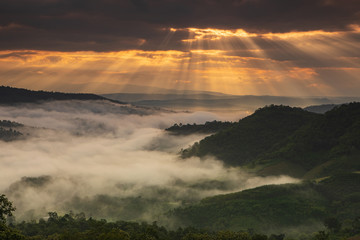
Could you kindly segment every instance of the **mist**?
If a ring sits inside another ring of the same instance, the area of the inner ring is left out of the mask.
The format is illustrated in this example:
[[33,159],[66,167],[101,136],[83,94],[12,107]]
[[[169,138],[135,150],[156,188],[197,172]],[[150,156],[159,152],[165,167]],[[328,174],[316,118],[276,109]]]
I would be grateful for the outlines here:
[[[56,211],[61,214],[71,211],[82,212],[89,216],[111,220],[144,220],[148,221],[161,220],[162,215],[173,208],[194,203],[205,197],[233,192],[268,184],[294,183],[299,180],[286,176],[262,177],[249,174],[239,168],[225,167],[221,161],[210,157],[206,159],[193,158],[182,160],[178,155],[179,149],[187,147],[206,135],[175,136],[167,133],[163,129],[177,123],[202,123],[215,120],[229,120],[210,112],[179,113],[148,108],[139,108],[128,105],[121,105],[104,101],[54,101],[40,104],[27,104],[12,106],[0,106],[0,119],[15,121],[26,125],[18,130],[26,136],[18,141],[4,142],[0,141],[1,150],[0,155],[0,191],[6,194],[17,208],[15,215],[17,220],[28,220],[46,217],[48,211]],[[232,116],[233,120],[244,116]]]

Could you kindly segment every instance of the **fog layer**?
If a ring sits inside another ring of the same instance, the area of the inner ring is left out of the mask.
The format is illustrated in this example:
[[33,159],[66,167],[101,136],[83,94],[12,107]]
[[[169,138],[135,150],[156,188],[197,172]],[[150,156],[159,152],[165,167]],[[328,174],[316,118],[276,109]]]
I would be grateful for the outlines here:
[[9,142],[0,142],[1,151],[0,156],[0,192],[4,192],[17,208],[15,215],[18,220],[45,217],[49,211],[66,212],[83,212],[88,216],[113,220],[158,220],[163,213],[175,207],[192,203],[208,196],[232,192],[263,185],[296,182],[297,180],[286,176],[270,177],[266,178],[250,175],[240,169],[224,167],[221,161],[211,158],[204,160],[193,158],[184,160],[178,158],[177,151],[201,139],[205,135],[177,136],[169,135],[163,129],[175,123],[201,123],[214,120],[225,120],[215,114],[203,112],[189,113],[177,113],[154,111],[115,104],[104,101],[57,101],[40,104],[29,104],[14,106],[0,106],[0,118],[19,122],[29,126],[22,129],[26,136],[25,139]]

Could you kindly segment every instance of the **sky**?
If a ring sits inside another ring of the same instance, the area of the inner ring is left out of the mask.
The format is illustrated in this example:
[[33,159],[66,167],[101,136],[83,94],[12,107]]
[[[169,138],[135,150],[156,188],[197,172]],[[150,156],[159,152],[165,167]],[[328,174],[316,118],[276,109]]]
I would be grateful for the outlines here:
[[146,86],[140,90],[150,92],[155,88],[210,91],[242,95],[323,96],[360,96],[360,1],[354,0],[134,0],[1,0],[0,5],[0,84],[37,90],[76,92],[112,93],[120,92],[128,86]]

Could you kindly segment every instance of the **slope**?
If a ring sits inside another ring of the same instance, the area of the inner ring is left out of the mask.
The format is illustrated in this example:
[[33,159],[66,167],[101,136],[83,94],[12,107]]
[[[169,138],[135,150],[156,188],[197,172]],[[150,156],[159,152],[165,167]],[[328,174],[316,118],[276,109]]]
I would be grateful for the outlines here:
[[241,120],[233,126],[206,138],[195,144],[191,147],[182,151],[182,157],[197,156],[201,157],[212,155],[223,161],[226,165],[235,166],[245,166],[262,175],[274,175],[285,174],[297,177],[310,178],[322,177],[338,173],[356,171],[360,170],[360,103],[351,103],[338,106],[324,114],[317,114],[308,112],[301,109],[282,106],[270,106],[259,109],[253,114]]
[[255,113],[241,120],[236,124],[231,127],[217,133],[202,140],[189,149],[185,149],[182,153],[183,158],[195,155],[201,157],[208,155],[213,155],[223,161],[228,165],[237,166],[247,164],[260,156],[268,152],[276,146],[283,143],[288,137],[301,127],[309,123],[320,116],[319,115],[305,111],[300,108],[293,108],[285,106],[276,106],[272,105],[267,107],[261,108],[255,111]]
[[[298,184],[270,185],[235,193],[207,198],[197,204],[182,208],[178,208],[170,213],[180,224],[215,230],[220,229],[226,229],[238,231],[250,228],[264,232],[295,227],[316,225],[320,226],[324,219],[331,217],[336,217],[343,221],[348,221],[350,222],[360,215],[360,174],[353,173],[334,176],[321,181],[305,182]],[[335,190],[341,190],[337,194]]]
[[[280,164],[286,162],[300,166],[306,170],[305,178],[312,178],[321,177],[346,172],[358,171],[360,167],[360,103],[351,103],[336,107],[332,110],[327,112],[316,119],[308,125],[303,127],[293,134],[287,141],[286,145],[266,154],[256,163],[265,162],[272,163],[276,162]],[[265,168],[263,172],[267,172]]]

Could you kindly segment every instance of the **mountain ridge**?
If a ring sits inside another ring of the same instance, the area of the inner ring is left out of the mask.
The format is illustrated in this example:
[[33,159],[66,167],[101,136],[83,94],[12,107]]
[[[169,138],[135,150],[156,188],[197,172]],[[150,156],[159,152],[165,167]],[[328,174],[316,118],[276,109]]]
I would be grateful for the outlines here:
[[95,94],[81,93],[67,93],[57,92],[41,91],[37,91],[29,90],[21,88],[17,88],[6,86],[0,86],[0,104],[11,104],[35,102],[45,101],[60,100],[104,100],[112,102],[122,104],[126,103],[106,98]]
[[[211,155],[231,166],[243,166],[262,175],[269,175],[288,174],[295,177],[310,178],[323,177],[342,170],[347,171],[356,171],[360,170],[360,164],[356,160],[360,155],[360,103],[351,103],[338,106],[323,114],[311,113],[299,108],[272,105],[259,109],[253,114],[240,120],[236,124],[231,126],[203,139],[199,142],[181,152],[181,156],[185,158],[193,156],[204,157]],[[342,168],[337,167],[343,163]]]

